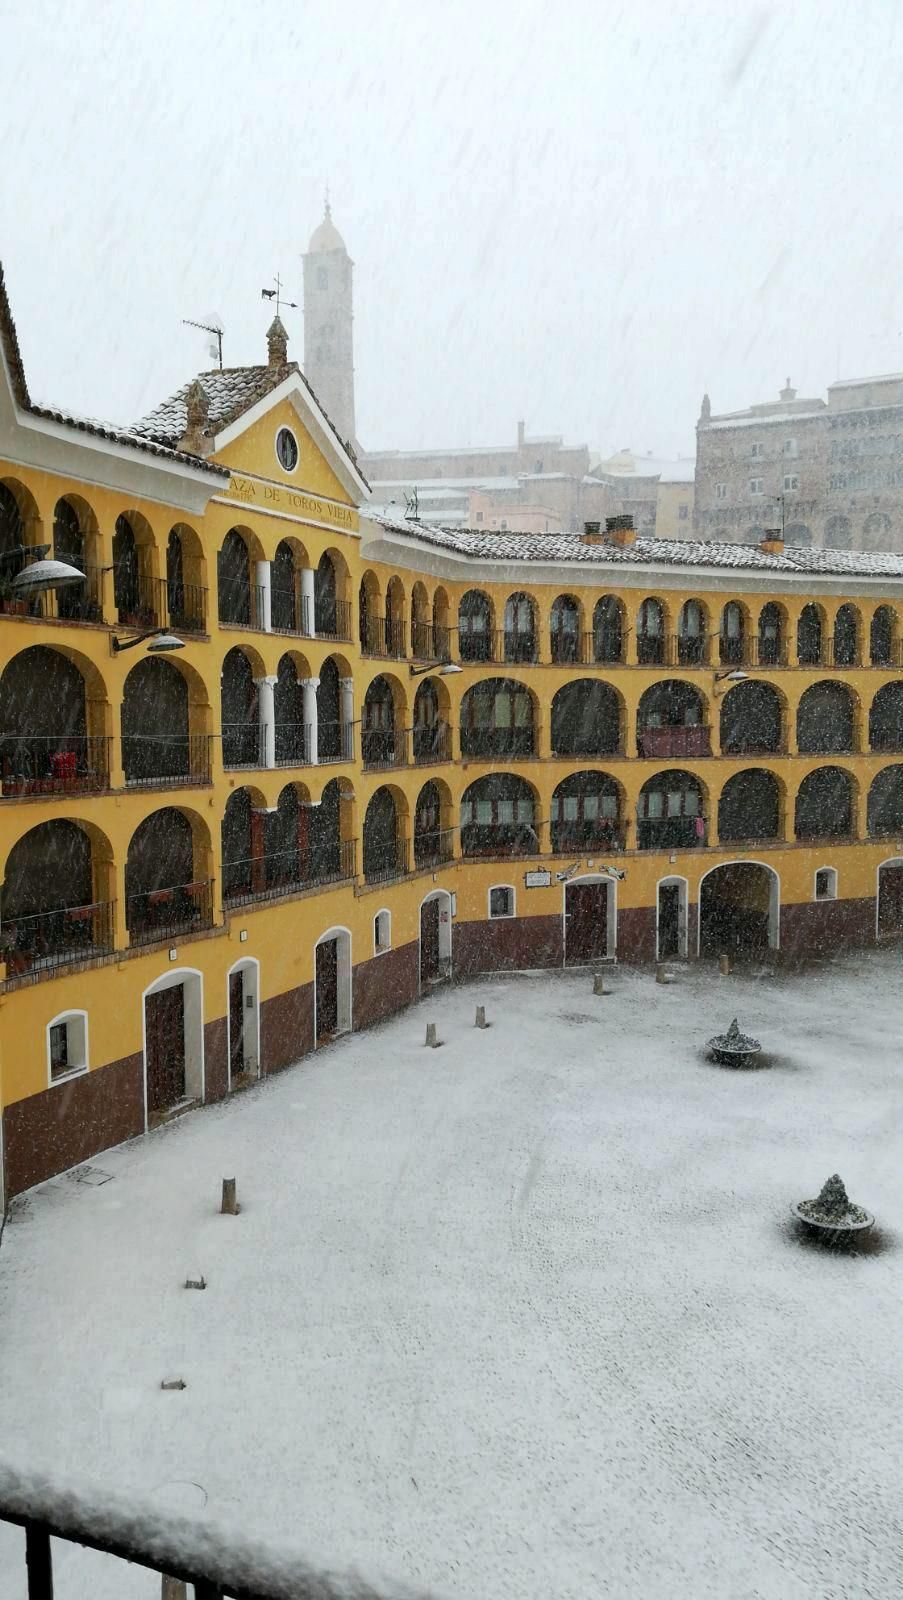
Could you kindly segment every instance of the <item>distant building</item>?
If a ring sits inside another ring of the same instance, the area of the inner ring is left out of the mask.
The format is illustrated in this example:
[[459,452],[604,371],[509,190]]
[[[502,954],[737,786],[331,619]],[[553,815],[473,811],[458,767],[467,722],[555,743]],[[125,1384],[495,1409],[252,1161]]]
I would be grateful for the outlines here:
[[903,548],[903,374],[883,377],[841,380],[829,386],[826,397],[799,398],[788,382],[776,401],[756,404],[743,411],[714,415],[705,395],[697,428],[695,527],[697,536],[735,542],[755,542],[766,527],[783,525],[788,543],[868,551]]
[[340,437],[354,448],[356,439],[354,390],[353,331],[353,264],[340,234],[332,221],[330,206],[327,200],[323,219],[312,235],[303,263],[304,341],[304,372]]

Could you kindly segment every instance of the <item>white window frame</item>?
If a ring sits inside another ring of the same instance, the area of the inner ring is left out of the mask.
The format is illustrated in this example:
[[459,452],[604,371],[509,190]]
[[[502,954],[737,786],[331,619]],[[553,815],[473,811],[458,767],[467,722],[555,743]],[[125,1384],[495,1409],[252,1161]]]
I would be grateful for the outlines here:
[[[516,916],[516,887],[512,884],[496,884],[491,886],[487,892],[487,920],[510,920]],[[492,897],[493,891],[505,889],[511,895],[511,907],[510,911],[503,913],[492,912]]]
[[750,459],[760,460],[765,458],[764,443],[761,441],[753,441],[750,450]]
[[[823,903],[838,899],[838,876],[837,869],[829,866],[821,866],[815,870],[813,877],[813,902]],[[821,873],[830,873],[831,890],[828,894],[820,895],[818,891],[818,878]]]
[[714,489],[716,501],[725,501],[727,498],[727,484],[724,482],[716,482]]
[[[391,921],[391,911],[387,908],[382,908],[374,915],[373,924],[374,957],[388,953],[392,948]],[[386,929],[387,937],[385,942],[380,942],[378,934],[379,925],[384,917],[386,921]]]
[[785,440],[783,444],[783,455],[788,458],[793,459],[798,458],[799,451],[798,448],[798,442],[796,438],[792,437]]
[[762,477],[749,478],[749,494],[754,497],[761,497],[764,493]]
[[[52,1088],[87,1073],[89,1069],[89,1044],[88,1013],[83,1010],[69,1010],[55,1016],[46,1026],[45,1035],[48,1086]],[[81,1030],[80,1053],[83,1059],[59,1075],[53,1076],[51,1057],[51,1030],[58,1025],[69,1025],[77,1022]]]
[[[273,444],[275,458],[280,471],[287,476],[294,476],[297,472],[301,463],[301,447],[296,433],[293,428],[285,424],[280,424],[275,433]],[[278,441],[280,436],[283,432],[288,433],[294,441],[296,452],[295,466],[289,469],[284,466],[279,455]]]
[[795,473],[783,475],[783,492],[793,492],[799,490],[799,475]]

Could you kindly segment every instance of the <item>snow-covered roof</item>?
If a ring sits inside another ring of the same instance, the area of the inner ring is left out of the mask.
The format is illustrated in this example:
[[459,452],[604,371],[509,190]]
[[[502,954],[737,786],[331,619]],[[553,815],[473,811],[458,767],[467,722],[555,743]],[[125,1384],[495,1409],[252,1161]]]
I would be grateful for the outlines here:
[[892,373],[856,378],[849,378],[841,380],[837,380],[828,386],[829,390],[844,388],[855,388],[877,383],[903,382],[903,373]]
[[794,423],[823,417],[827,409],[822,402],[819,409],[810,411],[789,411],[754,413],[746,411],[713,417],[702,431],[713,431],[739,427]]

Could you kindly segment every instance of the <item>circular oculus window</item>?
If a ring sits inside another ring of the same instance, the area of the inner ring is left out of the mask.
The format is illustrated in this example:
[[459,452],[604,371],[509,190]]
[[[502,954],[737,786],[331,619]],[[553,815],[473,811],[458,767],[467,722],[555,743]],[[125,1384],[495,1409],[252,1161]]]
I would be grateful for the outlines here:
[[284,427],[279,429],[276,439],[276,450],[277,458],[283,470],[289,473],[293,472],[297,466],[299,458],[299,447],[296,439],[290,428]]

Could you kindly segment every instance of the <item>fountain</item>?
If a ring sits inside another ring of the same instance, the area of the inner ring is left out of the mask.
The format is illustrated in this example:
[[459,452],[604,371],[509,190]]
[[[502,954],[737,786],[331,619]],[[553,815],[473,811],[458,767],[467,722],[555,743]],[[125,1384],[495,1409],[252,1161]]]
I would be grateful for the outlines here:
[[829,1242],[839,1242],[872,1227],[875,1219],[873,1215],[850,1201],[842,1179],[838,1174],[833,1174],[825,1183],[817,1199],[799,1202],[792,1207],[792,1213],[808,1227],[816,1230]]
[[735,1017],[726,1033],[710,1038],[707,1047],[712,1059],[719,1064],[734,1067],[748,1067],[761,1050],[761,1044],[757,1039],[741,1034]]

